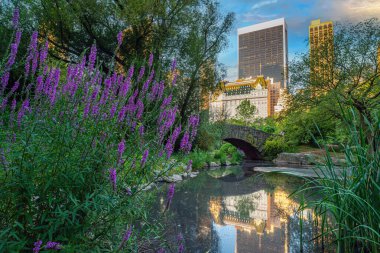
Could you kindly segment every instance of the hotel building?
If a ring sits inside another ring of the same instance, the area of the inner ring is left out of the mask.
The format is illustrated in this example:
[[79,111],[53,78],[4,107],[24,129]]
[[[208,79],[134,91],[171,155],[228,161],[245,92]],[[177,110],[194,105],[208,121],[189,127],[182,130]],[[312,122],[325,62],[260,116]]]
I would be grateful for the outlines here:
[[288,54],[287,26],[284,18],[274,20],[237,29],[238,31],[238,79],[254,77],[261,75],[272,78],[277,82],[281,82],[281,88],[286,88],[288,78],[287,76]]
[[209,110],[212,121],[227,118],[233,118],[237,116],[237,108],[243,100],[249,100],[256,108],[258,112],[253,116],[263,118],[273,116],[284,108],[283,100],[280,96],[287,87],[287,66],[288,60],[287,51],[287,29],[284,17],[278,19],[238,29],[238,73],[239,79],[234,82],[227,83],[217,92],[211,95]]

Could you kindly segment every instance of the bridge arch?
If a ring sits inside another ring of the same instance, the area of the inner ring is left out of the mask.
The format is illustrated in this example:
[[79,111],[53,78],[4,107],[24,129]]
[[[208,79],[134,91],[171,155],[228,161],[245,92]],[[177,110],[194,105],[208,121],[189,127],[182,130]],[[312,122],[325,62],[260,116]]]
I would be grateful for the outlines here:
[[247,158],[254,160],[259,160],[263,158],[263,154],[262,153],[265,141],[272,135],[262,131],[261,131],[251,127],[246,126],[232,125],[226,125],[223,134],[223,140],[230,143],[240,149],[244,152]]

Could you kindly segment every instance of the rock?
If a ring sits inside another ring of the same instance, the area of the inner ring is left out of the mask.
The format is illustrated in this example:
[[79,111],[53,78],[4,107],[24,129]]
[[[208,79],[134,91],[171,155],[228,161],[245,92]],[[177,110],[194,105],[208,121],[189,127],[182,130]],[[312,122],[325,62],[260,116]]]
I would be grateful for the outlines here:
[[277,157],[277,158],[273,160],[275,164],[282,165],[286,164],[293,165],[313,165],[317,164],[317,156],[313,154],[307,153],[280,153]]
[[163,181],[168,183],[172,183],[181,181],[183,180],[182,176],[178,174],[174,174],[174,175],[166,177],[163,178]]
[[190,174],[189,172],[189,177],[192,178],[196,177],[199,173],[200,172],[191,172]]
[[149,183],[151,184],[145,184],[141,185],[143,191],[147,191],[153,188],[155,185],[154,183]]
[[227,161],[225,163],[226,166],[231,166],[231,162]]
[[216,167],[221,166],[215,162],[210,162],[210,167]]

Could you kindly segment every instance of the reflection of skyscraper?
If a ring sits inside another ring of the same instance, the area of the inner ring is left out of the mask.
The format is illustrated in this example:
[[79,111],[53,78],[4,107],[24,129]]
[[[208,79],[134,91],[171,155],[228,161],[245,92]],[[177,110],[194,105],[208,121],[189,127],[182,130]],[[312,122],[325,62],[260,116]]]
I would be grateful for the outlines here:
[[331,80],[332,74],[333,46],[333,25],[332,21],[320,22],[320,19],[311,21],[309,28],[310,59],[312,80]]
[[288,61],[287,44],[287,28],[284,18],[278,19],[238,29],[238,66],[238,73],[239,79],[242,78],[255,77],[261,75],[275,78],[273,82],[281,82],[281,87],[286,87],[287,83],[287,65]]

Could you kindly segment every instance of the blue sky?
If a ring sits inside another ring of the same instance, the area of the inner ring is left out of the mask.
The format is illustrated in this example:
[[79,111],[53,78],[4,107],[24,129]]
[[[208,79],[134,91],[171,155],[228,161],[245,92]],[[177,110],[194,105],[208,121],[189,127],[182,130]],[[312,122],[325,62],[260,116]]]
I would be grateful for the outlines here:
[[237,28],[259,23],[282,17],[284,17],[288,26],[288,52],[290,61],[299,52],[304,52],[308,50],[306,41],[308,34],[308,26],[311,20],[320,18],[322,21],[331,20],[335,22],[351,21],[356,22],[371,17],[375,17],[380,18],[380,0],[284,0],[220,0],[220,6],[223,13],[234,12],[236,18],[233,29],[229,35],[229,45],[219,56],[219,61],[225,65],[227,70],[227,80],[232,81],[237,78]]

